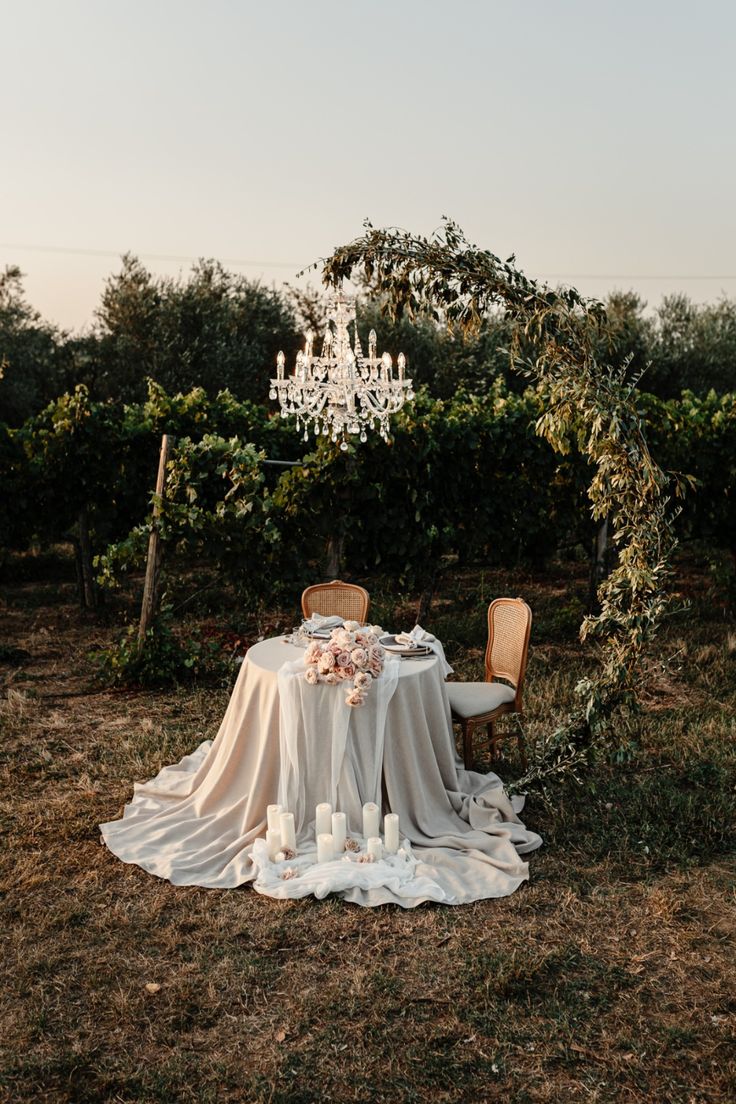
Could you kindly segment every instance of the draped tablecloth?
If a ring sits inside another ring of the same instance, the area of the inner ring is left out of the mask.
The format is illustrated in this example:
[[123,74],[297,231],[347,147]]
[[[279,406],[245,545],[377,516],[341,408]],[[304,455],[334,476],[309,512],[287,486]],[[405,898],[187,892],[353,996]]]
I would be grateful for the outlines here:
[[[344,688],[324,685],[298,687],[306,708],[324,719],[324,741],[308,748],[293,729],[284,733],[278,671],[303,657],[303,651],[279,638],[260,642],[248,651],[216,739],[203,742],[196,750],[146,783],[138,783],[121,819],[101,825],[103,840],[115,855],[175,884],[229,889],[257,879],[258,869],[253,857],[254,843],[265,836],[267,804],[278,802],[290,780],[299,790],[298,834],[304,840],[314,828],[310,814],[319,802],[331,800],[347,815],[350,833],[360,833],[362,802],[375,799],[375,744],[382,728],[382,803],[385,811],[399,813],[402,835],[411,843],[415,878],[402,884],[370,885],[371,878],[341,891],[342,897],[364,906],[395,902],[408,908],[429,899],[454,904],[511,894],[528,876],[528,864],[520,857],[539,847],[542,840],[519,820],[523,797],[508,798],[497,775],[465,771],[455,749],[447,692],[436,658],[399,661],[372,686],[365,706],[344,706]],[[341,708],[349,711],[344,751],[337,767],[332,754],[333,713]],[[320,897],[331,890],[314,875],[312,892]],[[322,747],[323,762],[314,761],[315,747]],[[383,697],[377,692],[384,677],[387,681]],[[391,677],[396,679],[393,693],[387,694]],[[272,892],[256,880],[257,889]],[[291,769],[283,760],[289,754]]]

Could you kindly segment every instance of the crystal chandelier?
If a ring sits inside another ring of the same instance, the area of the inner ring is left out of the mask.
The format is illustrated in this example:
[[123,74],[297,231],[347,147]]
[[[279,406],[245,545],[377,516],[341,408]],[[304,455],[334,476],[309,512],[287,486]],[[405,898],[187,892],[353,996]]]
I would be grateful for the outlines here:
[[[384,440],[388,440],[389,418],[414,396],[412,380],[405,377],[406,360],[403,353],[398,354],[396,378],[394,374],[392,357],[386,351],[379,358],[376,353],[377,335],[372,329],[368,338],[368,355],[364,356],[358,333],[355,308],[338,292],[326,324],[321,357],[313,354],[314,334],[308,331],[304,350],[297,354],[294,375],[285,378],[285,355],[279,351],[277,358],[277,378],[270,381],[270,399],[279,399],[282,417],[296,415],[298,431],[303,425],[305,442],[312,427],[315,436],[330,434],[333,443],[342,438],[340,447],[344,452],[348,448],[346,434],[359,434],[362,442],[367,441],[367,429],[377,428]],[[354,322],[354,341],[351,347],[348,326],[350,322]],[[330,320],[335,324],[334,333],[330,326]]]

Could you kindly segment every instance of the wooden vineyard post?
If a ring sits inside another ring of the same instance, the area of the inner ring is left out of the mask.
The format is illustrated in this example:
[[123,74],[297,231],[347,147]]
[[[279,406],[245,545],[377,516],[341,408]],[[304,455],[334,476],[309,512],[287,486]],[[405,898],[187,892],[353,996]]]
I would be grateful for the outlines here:
[[81,573],[82,587],[82,603],[84,608],[95,609],[97,605],[97,598],[94,574],[93,560],[90,540],[88,514],[87,508],[83,507],[80,511],[78,517],[78,530],[79,568]]
[[159,532],[159,521],[165,488],[166,466],[174,438],[164,433],[162,438],[156,487],[156,499],[154,503],[146,566],[146,571],[138,637],[139,644],[143,643],[147,631],[153,621],[158,608],[162,548]]

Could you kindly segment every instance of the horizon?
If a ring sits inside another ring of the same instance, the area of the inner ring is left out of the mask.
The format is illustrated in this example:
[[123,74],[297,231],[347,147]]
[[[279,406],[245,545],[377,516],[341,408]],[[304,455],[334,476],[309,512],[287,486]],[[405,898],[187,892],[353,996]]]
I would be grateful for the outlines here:
[[[522,10],[465,0],[449,16],[440,0],[375,2],[368,18],[356,7],[318,0],[307,9],[289,0],[276,10],[222,0],[205,10],[192,1],[160,0],[154,8],[134,0],[122,12],[75,0],[59,8],[48,0],[38,0],[10,13],[2,57],[13,108],[2,113],[2,139],[8,168],[0,184],[0,268],[16,264],[25,275],[26,298],[45,320],[76,333],[90,327],[107,278],[119,269],[119,256],[133,252],[155,276],[185,276],[197,258],[218,258],[226,267],[269,286],[297,283],[296,272],[361,234],[363,219],[429,235],[447,214],[458,222],[471,241],[504,257],[512,253],[529,276],[604,300],[613,291],[634,291],[654,310],[666,294],[682,293],[698,304],[736,297],[736,219],[732,201],[736,155],[727,142],[734,98],[731,58],[736,12],[721,0],[710,0],[695,13],[686,3],[610,4],[591,10],[579,0],[550,7],[536,0]],[[330,63],[344,84],[323,76]],[[305,282],[319,285],[319,272],[311,272]]]

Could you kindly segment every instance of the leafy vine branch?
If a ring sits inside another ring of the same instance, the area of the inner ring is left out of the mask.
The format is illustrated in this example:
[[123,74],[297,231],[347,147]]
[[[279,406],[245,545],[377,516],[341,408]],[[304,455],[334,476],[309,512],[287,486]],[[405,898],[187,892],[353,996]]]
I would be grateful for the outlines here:
[[390,315],[425,313],[465,332],[474,332],[492,311],[504,314],[511,325],[510,357],[514,366],[535,382],[546,403],[535,428],[558,452],[566,453],[575,445],[595,470],[588,489],[593,519],[609,518],[618,563],[598,587],[598,612],[583,619],[580,639],[598,641],[600,662],[596,674],[581,681],[577,688],[582,705],[541,742],[527,771],[511,788],[544,787],[556,777],[571,776],[611,741],[613,714],[636,703],[636,688],[644,654],[668,608],[669,565],[675,542],[671,501],[672,479],[651,456],[625,364],[615,368],[599,362],[596,352],[605,341],[606,313],[602,303],[581,296],[574,288],[554,289],[529,278],[516,267],[514,256],[505,260],[469,244],[456,223],[446,219],[441,230],[428,239],[397,229],[376,229],[367,223],[365,235],[338,249],[324,262],[323,282],[337,286],[344,280],[365,283],[382,298]]

